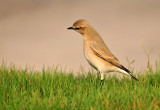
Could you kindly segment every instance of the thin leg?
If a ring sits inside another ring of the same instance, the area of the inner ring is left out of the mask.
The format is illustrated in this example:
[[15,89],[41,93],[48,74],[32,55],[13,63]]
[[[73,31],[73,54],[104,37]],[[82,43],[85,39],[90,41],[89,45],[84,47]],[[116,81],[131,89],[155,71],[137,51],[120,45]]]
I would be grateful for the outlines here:
[[101,73],[101,78],[100,87],[101,85],[100,89],[102,90],[102,88],[104,77],[104,73],[103,72],[99,72]]
[[103,72],[99,72],[101,73],[101,80],[105,79],[104,78],[104,73]]

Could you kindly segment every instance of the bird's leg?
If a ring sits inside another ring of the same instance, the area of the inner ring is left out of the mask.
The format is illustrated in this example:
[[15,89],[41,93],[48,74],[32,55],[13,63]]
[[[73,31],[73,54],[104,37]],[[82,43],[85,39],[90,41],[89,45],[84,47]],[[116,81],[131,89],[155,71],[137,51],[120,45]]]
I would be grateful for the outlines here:
[[101,76],[101,80],[100,85],[102,90],[102,88],[104,77],[104,73],[102,72],[100,72]]
[[101,76],[101,82],[103,82],[104,78],[104,73],[102,72],[100,72]]

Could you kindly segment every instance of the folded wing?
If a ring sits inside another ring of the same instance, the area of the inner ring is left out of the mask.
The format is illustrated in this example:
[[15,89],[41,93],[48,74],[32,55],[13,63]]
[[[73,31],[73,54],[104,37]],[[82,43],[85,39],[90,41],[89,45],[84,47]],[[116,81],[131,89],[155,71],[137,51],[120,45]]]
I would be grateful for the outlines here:
[[107,47],[108,46],[98,46],[100,45],[95,42],[93,42],[92,44],[91,42],[91,46],[90,44],[91,48],[96,55],[102,59],[117,67],[118,68],[119,68],[127,72],[128,74],[129,75],[134,79],[138,81],[138,79],[136,79],[133,75],[132,77],[131,72],[122,65],[121,65],[119,61],[110,51]]

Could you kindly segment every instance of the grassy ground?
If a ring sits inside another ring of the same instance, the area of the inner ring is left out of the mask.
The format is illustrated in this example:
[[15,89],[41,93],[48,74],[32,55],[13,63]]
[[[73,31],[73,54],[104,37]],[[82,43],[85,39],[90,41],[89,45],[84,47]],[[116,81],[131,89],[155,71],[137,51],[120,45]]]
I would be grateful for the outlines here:
[[0,109],[35,109],[39,110],[44,109],[77,109],[81,110],[86,109],[94,110],[107,109],[105,110],[120,109],[124,110],[135,109],[133,110],[142,109],[144,110],[149,109],[160,109],[160,73],[158,64],[155,72],[153,72],[151,68],[148,73],[146,71],[145,75],[140,75],[136,77],[141,81],[138,82],[125,77],[120,80],[115,77],[110,77],[104,80],[104,83],[101,90],[100,88],[100,77],[96,78],[96,75],[90,73],[89,72],[87,76],[83,75],[79,75],[75,77],[72,73],[68,74],[61,72],[57,72],[57,69],[53,70],[44,70],[40,72],[28,71],[28,69],[17,69],[13,66],[7,68],[5,65],[1,65],[0,70]]

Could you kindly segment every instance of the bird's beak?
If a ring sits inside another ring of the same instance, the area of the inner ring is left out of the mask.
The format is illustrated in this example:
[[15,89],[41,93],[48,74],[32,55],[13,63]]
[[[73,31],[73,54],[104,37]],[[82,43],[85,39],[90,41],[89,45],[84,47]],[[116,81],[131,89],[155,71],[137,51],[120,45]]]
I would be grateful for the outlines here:
[[69,29],[75,29],[72,27],[68,27],[70,28],[66,28]]

